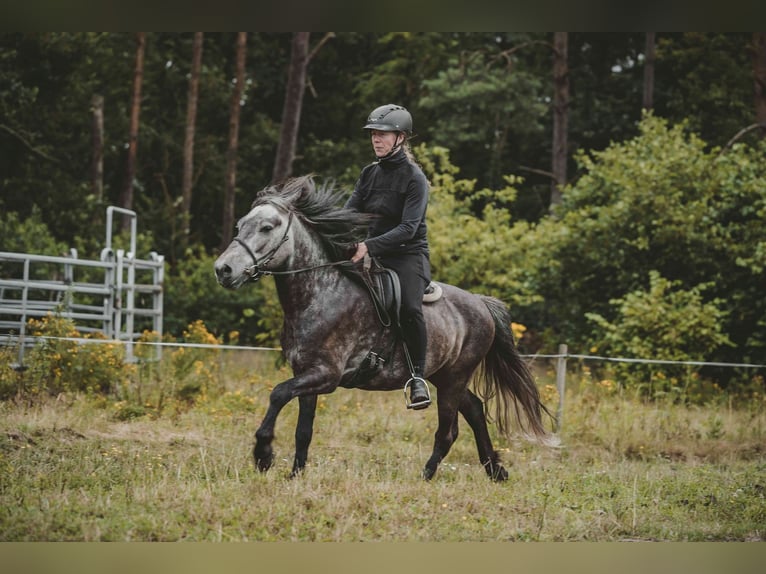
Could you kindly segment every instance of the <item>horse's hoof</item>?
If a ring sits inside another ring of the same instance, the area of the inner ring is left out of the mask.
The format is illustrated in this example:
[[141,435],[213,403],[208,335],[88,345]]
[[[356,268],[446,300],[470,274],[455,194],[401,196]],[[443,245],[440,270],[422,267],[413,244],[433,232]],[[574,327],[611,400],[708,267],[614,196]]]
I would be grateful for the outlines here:
[[426,466],[423,471],[422,476],[424,480],[429,481],[431,480],[436,473],[436,468],[430,468]]
[[253,454],[254,454],[255,465],[258,471],[265,472],[270,469],[274,461],[274,457],[273,453],[270,448],[266,451],[261,453],[257,452],[257,447]]
[[498,465],[492,473],[491,478],[494,482],[503,482],[507,480],[509,475],[506,469],[502,465]]

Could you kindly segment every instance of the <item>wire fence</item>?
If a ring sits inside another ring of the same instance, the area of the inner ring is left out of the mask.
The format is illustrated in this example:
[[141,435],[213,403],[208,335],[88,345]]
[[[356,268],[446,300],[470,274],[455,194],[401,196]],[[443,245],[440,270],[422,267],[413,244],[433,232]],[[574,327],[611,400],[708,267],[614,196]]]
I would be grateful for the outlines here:
[[[721,367],[730,368],[761,369],[766,368],[766,364],[695,361],[677,361],[671,360],[613,357],[569,353],[567,345],[561,344],[556,354],[521,354],[522,358],[532,361],[542,359],[555,361],[556,384],[559,400],[556,419],[556,432],[560,432],[562,428],[564,411],[564,400],[566,392],[566,383],[567,361],[573,359],[584,361],[642,364],[672,365],[702,367]],[[136,341],[131,343],[136,346],[144,345],[158,348],[167,347],[235,351],[251,351],[282,352],[281,347],[216,344],[182,342]],[[24,342],[27,344],[42,341],[52,340],[74,342],[80,344],[128,344],[123,340],[111,339],[72,337],[35,336],[27,336]],[[0,343],[7,345],[13,345],[14,339],[18,345],[18,337],[6,335],[0,337]],[[15,368],[23,370],[23,365],[11,365]]]
[[[686,361],[614,357],[569,353],[566,345],[562,345],[557,354],[522,354],[521,357],[527,359],[577,359],[589,361],[627,363],[702,366],[741,368],[766,368],[766,364],[695,361]],[[134,341],[132,344],[162,347],[177,347],[248,351],[265,351],[282,352],[281,347],[217,344],[202,343],[154,341]],[[123,340],[96,338],[74,337],[26,336],[25,341],[29,343],[47,340],[56,340],[88,344],[128,344]],[[0,343],[10,345],[19,337],[12,335],[0,335]]]

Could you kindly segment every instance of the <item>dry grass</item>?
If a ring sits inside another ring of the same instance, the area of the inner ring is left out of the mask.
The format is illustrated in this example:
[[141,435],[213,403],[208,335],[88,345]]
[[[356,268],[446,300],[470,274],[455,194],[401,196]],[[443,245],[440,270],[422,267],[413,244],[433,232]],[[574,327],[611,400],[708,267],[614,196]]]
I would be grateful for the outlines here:
[[551,450],[528,443],[494,438],[511,475],[507,484],[490,483],[479,464],[467,425],[433,481],[425,483],[418,476],[430,452],[436,409],[406,412],[402,395],[341,390],[320,400],[309,464],[302,478],[288,480],[297,405],[288,405],[277,427],[276,466],[265,475],[255,472],[250,456],[253,433],[267,403],[270,382],[251,376],[216,399],[153,419],[116,420],[114,404],[78,396],[29,405],[0,403],[0,541],[50,540],[353,541],[766,540],[766,456],[764,452],[766,412],[762,401],[745,410],[713,406],[704,408],[644,402],[593,386],[568,394],[561,449]]

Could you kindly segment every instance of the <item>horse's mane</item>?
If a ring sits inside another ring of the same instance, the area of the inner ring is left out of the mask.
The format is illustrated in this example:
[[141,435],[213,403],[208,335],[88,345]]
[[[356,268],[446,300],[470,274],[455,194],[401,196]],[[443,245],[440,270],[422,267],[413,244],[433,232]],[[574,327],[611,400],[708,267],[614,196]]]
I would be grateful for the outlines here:
[[316,185],[313,176],[306,175],[287,180],[283,183],[266,187],[257,194],[252,207],[270,203],[294,213],[309,227],[316,232],[324,249],[333,262],[348,258],[350,248],[356,243],[364,239],[372,215],[359,212],[342,207],[345,193],[326,184]]

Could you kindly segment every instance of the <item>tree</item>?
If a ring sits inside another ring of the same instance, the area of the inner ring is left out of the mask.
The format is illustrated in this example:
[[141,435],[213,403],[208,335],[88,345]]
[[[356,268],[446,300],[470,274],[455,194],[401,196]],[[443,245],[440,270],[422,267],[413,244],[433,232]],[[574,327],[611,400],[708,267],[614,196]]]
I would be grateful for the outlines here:
[[655,113],[675,123],[687,120],[690,129],[712,145],[722,145],[743,127],[753,123],[753,64],[749,48],[752,44],[753,33],[715,33],[687,32],[680,34],[663,33],[657,40],[656,91],[654,106]]
[[182,201],[181,207],[182,233],[184,239],[188,240],[190,230],[194,161],[194,145],[200,72],[203,48],[203,32],[194,32],[193,52],[188,89],[186,123],[183,156]]
[[566,183],[568,154],[567,144],[568,124],[569,89],[568,52],[568,34],[564,32],[554,32],[554,60],[553,71],[554,81],[552,166],[553,180],[551,187],[551,208],[561,202],[562,189]]
[[[719,300],[705,300],[704,293],[711,284],[703,284],[687,290],[679,288],[680,282],[666,280],[656,271],[649,271],[648,288],[642,288],[610,302],[615,319],[611,322],[598,314],[586,314],[587,318],[596,325],[599,332],[598,352],[609,356],[677,361],[705,361],[723,346],[732,346],[732,342],[722,332],[725,316],[720,307],[723,302]],[[687,387],[695,380],[700,367],[656,365],[638,364],[628,365],[622,364],[614,368],[621,377],[621,383],[638,383],[650,396],[671,391],[682,383]]]
[[223,251],[232,240],[234,223],[237,157],[241,101],[244,88],[247,32],[239,32],[237,36],[235,76],[230,103],[229,132],[226,160],[226,169],[221,243],[219,250]]
[[272,182],[279,182],[291,176],[296,153],[297,141],[307,77],[307,69],[310,62],[328,39],[334,37],[334,33],[327,33],[310,53],[308,52],[310,32],[295,32],[292,39],[291,54],[282,117],[282,123],[278,146],[272,178]]
[[752,40],[752,61],[754,85],[755,113],[756,121],[761,127],[761,137],[766,138],[766,32],[754,32]]
[[654,90],[654,83],[656,52],[655,46],[656,32],[645,32],[646,37],[644,57],[643,103],[643,109],[650,110],[653,108]]
[[753,147],[740,143],[722,155],[681,124],[670,127],[666,121],[648,114],[641,123],[639,137],[615,144],[602,151],[577,154],[582,176],[566,190],[556,221],[549,217],[521,236],[515,248],[525,255],[521,262],[532,290],[545,300],[544,305],[528,305],[521,313],[523,322],[531,328],[550,328],[571,345],[590,345],[591,328],[585,320],[586,313],[595,313],[614,323],[614,309],[609,302],[646,288],[646,280],[652,270],[687,291],[710,283],[704,293],[710,300],[719,299],[724,319],[720,330],[737,346],[718,349],[712,360],[758,361],[766,344],[766,302],[761,294],[766,271],[766,165],[763,161],[766,142]]
[[103,165],[104,143],[104,122],[103,118],[104,106],[104,101],[103,96],[96,94],[92,98],[91,102],[92,118],[92,134],[93,148],[91,178],[91,187],[93,195],[99,202],[103,200]]
[[459,51],[449,61],[448,66],[433,77],[423,80],[423,93],[418,102],[420,109],[427,112],[431,120],[427,130],[433,144],[449,148],[453,155],[470,158],[461,165],[468,177],[477,177],[481,186],[496,187],[503,185],[503,176],[510,171],[510,164],[519,162],[527,143],[543,134],[543,122],[549,108],[545,105],[543,83],[540,76],[533,74],[518,63],[518,46],[501,51],[494,47],[467,51]]
[[[146,38],[146,32],[137,32],[136,37],[136,52],[132,94],[131,98],[128,152],[126,164],[125,182],[120,201],[121,208],[133,209],[134,189],[134,182],[136,171],[136,161],[141,103],[141,96],[144,68],[144,57]],[[123,231],[129,230],[130,220],[125,216],[122,220],[122,227]]]
[[293,36],[290,62],[282,116],[282,124],[271,182],[278,182],[290,176],[295,155],[300,118],[306,82],[306,71],[308,60],[309,32],[295,32]]

